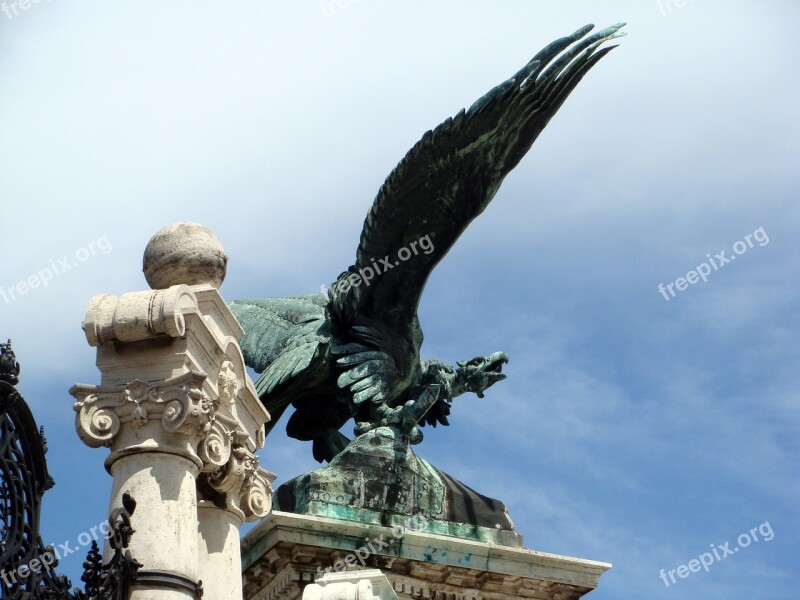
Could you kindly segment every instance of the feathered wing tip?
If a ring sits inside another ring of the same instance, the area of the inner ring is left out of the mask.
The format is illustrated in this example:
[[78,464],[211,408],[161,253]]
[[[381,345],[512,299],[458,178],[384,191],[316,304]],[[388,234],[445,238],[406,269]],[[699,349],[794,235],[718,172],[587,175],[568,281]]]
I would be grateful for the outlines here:
[[[518,82],[538,77],[546,68],[548,73],[556,71],[563,67],[585,49],[594,49],[604,42],[627,35],[621,29],[627,23],[619,23],[590,35],[586,35],[594,29],[594,25],[587,25],[568,36],[554,42],[541,51],[522,69],[516,73],[513,79]],[[556,62],[547,70],[548,64],[557,58]]]
[[[529,87],[531,83],[541,83],[550,75],[556,74],[582,51],[588,49],[590,54],[603,43],[627,35],[621,29],[627,24],[623,22],[611,26],[587,37],[588,33],[594,29],[594,24],[588,24],[580,28],[570,35],[559,39],[549,44],[535,55],[523,68],[518,71],[509,79],[498,85],[476,101],[467,111],[467,118],[473,117],[496,98],[514,88],[521,85],[523,89]],[[551,65],[552,61],[574,44],[557,62]]]
[[[354,265],[341,274],[331,289],[328,310],[334,328],[348,328],[358,316],[366,313],[379,320],[388,310],[412,319],[429,275],[473,219],[485,209],[496,193],[506,175],[516,166],[581,79],[612,47],[600,47],[604,43],[622,36],[623,22],[593,33],[593,25],[586,25],[570,35],[548,44],[512,77],[494,88],[472,105],[423,135],[386,179],[365,218]],[[424,235],[435,242],[435,249],[429,254],[415,256],[413,260],[396,262],[368,286],[353,286],[349,283],[376,261],[389,260]]]

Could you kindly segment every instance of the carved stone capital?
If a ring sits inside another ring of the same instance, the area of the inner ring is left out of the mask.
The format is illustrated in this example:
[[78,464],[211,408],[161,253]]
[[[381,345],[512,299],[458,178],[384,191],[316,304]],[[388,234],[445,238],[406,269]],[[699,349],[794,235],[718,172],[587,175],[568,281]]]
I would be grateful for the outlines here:
[[149,427],[158,422],[164,432],[182,434],[202,440],[210,430],[215,417],[216,409],[214,401],[205,394],[202,387],[207,375],[196,372],[189,372],[155,386],[137,379],[124,386],[96,386],[80,384],[71,387],[70,392],[77,400],[73,407],[76,412],[76,427],[79,437],[90,447],[112,446],[123,427],[138,428]]
[[259,459],[243,445],[238,444],[233,447],[227,464],[213,472],[203,476],[203,484],[209,487],[218,496],[214,499],[219,503],[224,502],[226,509],[236,512],[241,511],[241,517],[248,521],[258,520],[268,514],[271,507],[273,491],[271,485],[274,475],[259,466]]
[[244,483],[241,492],[240,508],[243,510],[247,521],[256,521],[268,515],[271,509],[273,490],[271,485],[271,481],[275,476],[260,467],[256,464],[254,470],[250,472]]
[[198,455],[203,463],[202,472],[213,472],[224,466],[229,462],[231,455],[234,435],[230,426],[226,425],[219,414],[211,424],[207,433],[198,446]]
[[211,428],[216,409],[216,403],[200,389],[186,389],[185,393],[179,394],[177,398],[166,401],[163,408],[162,419],[162,424],[165,430],[171,433],[181,433],[201,437],[205,437]]
[[152,238],[144,255],[143,270],[152,289],[116,296],[105,294],[91,299],[82,325],[88,342],[98,350],[96,364],[101,376],[99,385],[76,384],[69,392],[75,397],[76,427],[79,437],[89,446],[111,448],[104,465],[114,479],[112,497],[114,502],[129,488],[141,503],[138,532],[133,541],[147,570],[139,570],[137,589],[141,598],[198,597],[197,574],[215,573],[207,594],[214,598],[241,598],[239,526],[246,520],[258,519],[270,511],[274,476],[259,467],[254,452],[263,445],[269,415],[249,377],[238,341],[245,333],[219,292],[227,260],[221,245],[210,231],[194,223],[180,223],[164,228]]

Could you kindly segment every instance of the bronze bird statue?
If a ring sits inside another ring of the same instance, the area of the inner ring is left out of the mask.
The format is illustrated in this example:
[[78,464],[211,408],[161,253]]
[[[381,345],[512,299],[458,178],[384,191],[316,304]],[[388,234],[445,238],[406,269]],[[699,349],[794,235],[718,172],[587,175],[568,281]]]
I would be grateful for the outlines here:
[[481,214],[498,191],[506,175],[517,165],[581,79],[613,46],[600,45],[622,35],[622,23],[592,34],[592,24],[548,45],[510,78],[491,90],[474,104],[423,135],[422,139],[406,154],[381,187],[366,218],[354,262],[325,292],[290,298],[268,298],[233,301],[230,306],[246,332],[240,344],[247,364],[260,374],[255,385],[275,424],[289,405],[296,408],[287,425],[287,433],[296,439],[313,441],[313,456],[320,461],[331,461],[350,441],[338,431],[353,417],[356,436],[381,426],[395,426],[412,445],[422,439],[418,424],[446,424],[453,398],[466,392],[482,393],[505,376],[501,371],[509,356],[500,352],[462,362],[455,368],[438,361],[419,358],[423,335],[416,313],[428,276],[475,217]]

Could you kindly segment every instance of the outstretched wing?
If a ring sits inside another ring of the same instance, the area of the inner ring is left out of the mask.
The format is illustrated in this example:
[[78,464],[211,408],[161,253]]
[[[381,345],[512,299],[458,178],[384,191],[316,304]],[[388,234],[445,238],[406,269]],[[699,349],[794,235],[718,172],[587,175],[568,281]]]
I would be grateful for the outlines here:
[[612,47],[598,48],[604,42],[622,35],[619,24],[589,36],[593,26],[589,25],[547,46],[511,78],[493,89],[474,104],[425,134],[393,171],[382,186],[365,221],[355,264],[332,285],[330,309],[336,326],[346,328],[356,323],[356,315],[388,321],[412,319],[416,312],[419,299],[429,274],[475,217],[484,210],[499,188],[504,178],[519,162],[552,117],[581,79]]
[[232,301],[229,306],[245,331],[245,336],[239,341],[246,364],[261,374],[255,383],[257,393],[273,416],[272,425],[276,423],[293,398],[291,393],[284,392],[293,379],[307,371],[314,360],[320,358],[321,352],[320,345],[329,343],[330,339],[324,308],[326,301],[323,295],[318,294],[295,298],[269,298]]

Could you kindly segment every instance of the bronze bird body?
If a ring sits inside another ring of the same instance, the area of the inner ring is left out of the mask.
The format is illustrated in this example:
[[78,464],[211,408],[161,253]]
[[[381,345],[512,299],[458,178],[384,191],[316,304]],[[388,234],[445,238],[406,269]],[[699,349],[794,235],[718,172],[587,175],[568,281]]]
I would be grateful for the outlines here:
[[255,387],[276,422],[290,405],[296,408],[287,425],[287,434],[301,440],[312,440],[315,459],[330,461],[350,441],[338,432],[352,418],[356,419],[356,435],[387,424],[405,433],[412,444],[423,437],[416,424],[446,424],[452,398],[469,391],[481,394],[494,383],[506,377],[500,371],[509,358],[502,352],[460,363],[457,368],[419,358],[423,337],[417,314],[420,297],[431,272],[469,225],[488,206],[506,176],[519,162],[580,80],[613,46],[599,47],[602,43],[623,35],[620,24],[591,35],[591,24],[547,46],[512,77],[497,86],[472,105],[425,134],[386,179],[366,217],[354,264],[339,276],[328,293],[288,298],[267,298],[236,301],[229,305],[247,333],[240,342],[247,364],[260,373]]

